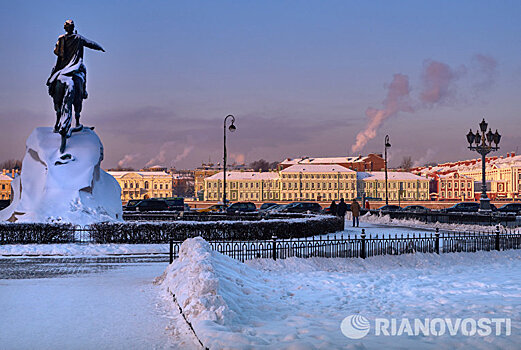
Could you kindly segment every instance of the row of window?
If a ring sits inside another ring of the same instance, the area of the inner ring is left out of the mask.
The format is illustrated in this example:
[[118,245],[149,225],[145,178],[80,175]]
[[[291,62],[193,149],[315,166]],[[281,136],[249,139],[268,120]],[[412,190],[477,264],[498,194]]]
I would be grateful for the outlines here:
[[290,192],[288,193],[282,193],[282,200],[298,200],[302,199],[321,200],[338,200],[342,198],[349,200],[353,199],[355,197],[353,193],[346,192],[338,193],[339,192],[331,193],[303,193],[299,194],[298,192]]
[[[466,188],[471,189],[472,184],[473,183],[469,181],[467,182],[461,182],[461,188],[464,189]],[[447,182],[447,186],[448,190],[449,189],[453,188],[458,189],[458,183],[460,182],[453,182],[455,183],[449,182]],[[445,184],[446,184],[445,182],[442,182],[441,185],[442,189],[444,189],[446,188]],[[467,185],[464,184],[468,183],[467,184]]]
[[[362,187],[371,189],[372,188],[381,188],[385,189],[385,183],[383,182],[363,182],[363,183]],[[415,189],[417,186],[416,187],[417,182],[402,182],[402,184],[401,188],[404,189],[408,188],[409,189]],[[392,182],[388,183],[388,188],[391,189],[396,189],[400,188],[399,183],[395,182]],[[422,183],[418,183],[418,189],[419,188],[428,189],[428,185],[427,181]]]
[[472,193],[470,192],[462,192],[456,191],[454,192],[450,191],[446,192],[442,191],[441,193],[440,191],[440,198],[461,198],[463,197],[468,198],[472,198]]
[[337,178],[344,179],[355,179],[355,175],[343,174],[281,174],[281,178],[296,179],[339,179]]
[[[301,184],[297,182],[288,182],[287,185],[287,189],[298,189],[299,187],[305,189],[337,189],[337,184],[339,187],[339,189],[350,189],[355,190],[355,183],[353,182],[349,183],[345,183],[341,182],[338,185],[337,182],[321,182],[317,183],[313,182],[306,182]],[[282,184],[282,189],[285,190],[286,188],[286,184],[284,181]]]
[[[124,181],[123,186],[124,189],[131,188],[139,189],[140,187],[139,183],[129,182],[125,182]],[[160,183],[158,187],[158,185],[156,182],[153,187],[157,190],[158,189],[169,189],[169,185],[167,182],[166,184]],[[144,189],[149,189],[149,183],[150,182],[146,181],[144,183]]]

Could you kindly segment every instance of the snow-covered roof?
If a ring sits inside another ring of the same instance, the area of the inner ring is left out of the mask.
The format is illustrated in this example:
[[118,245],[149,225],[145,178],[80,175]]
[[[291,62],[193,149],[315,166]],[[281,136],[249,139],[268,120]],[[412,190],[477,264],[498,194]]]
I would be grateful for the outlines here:
[[289,167],[285,169],[281,170],[281,173],[305,172],[312,173],[327,173],[332,172],[336,173],[341,172],[354,172],[354,171],[343,166],[335,164],[330,165],[308,164],[297,164]]
[[171,177],[171,175],[163,171],[109,171],[108,173],[114,177],[116,178],[120,178],[128,174],[135,174],[139,175],[143,177],[156,176],[166,176]]
[[308,164],[341,164],[357,162],[363,162],[369,157],[365,156],[361,157],[358,156],[354,157],[319,157],[315,158],[311,157],[306,157],[291,159],[286,159],[279,164],[285,165]]
[[[394,172],[390,171],[386,174],[388,174],[388,181],[396,180],[400,181],[413,180],[423,180],[427,181],[429,179],[407,172]],[[385,180],[385,172],[357,172],[357,179],[367,181],[376,180],[378,181]]]
[[[248,172],[226,171],[226,179],[229,180],[254,180],[252,181],[259,180],[277,180],[279,177],[278,173],[274,172]],[[206,178],[205,180],[223,180],[223,172],[220,172]]]
[[[437,166],[424,168],[420,168],[418,172],[424,175],[438,173],[461,172],[468,172],[472,171],[481,170],[481,159],[470,159],[472,160],[467,160],[455,162],[438,164]],[[521,167],[521,155],[514,156],[500,157],[487,157],[486,164],[487,168],[495,167],[503,169],[512,167],[516,166]]]
[[0,172],[0,181],[11,181],[12,179],[11,177],[4,174],[1,174]]

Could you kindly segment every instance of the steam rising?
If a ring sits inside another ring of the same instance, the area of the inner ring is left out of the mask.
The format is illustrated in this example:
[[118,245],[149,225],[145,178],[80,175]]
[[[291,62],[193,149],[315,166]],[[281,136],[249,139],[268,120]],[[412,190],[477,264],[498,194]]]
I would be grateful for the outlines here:
[[369,140],[373,139],[380,128],[385,121],[400,112],[407,112],[412,113],[422,108],[430,108],[457,103],[457,93],[464,94],[464,92],[458,90],[455,83],[462,78],[469,72],[471,76],[467,84],[468,88],[475,94],[488,89],[494,84],[497,74],[497,61],[491,56],[477,54],[473,56],[469,70],[464,64],[455,69],[451,68],[447,63],[431,60],[424,61],[421,77],[420,93],[416,100],[417,102],[413,104],[410,95],[409,76],[402,74],[395,74],[393,79],[387,88],[387,96],[383,103],[383,109],[368,108],[365,113],[369,120],[365,129],[357,134],[355,143],[352,147],[352,152],[357,152],[364,148]]

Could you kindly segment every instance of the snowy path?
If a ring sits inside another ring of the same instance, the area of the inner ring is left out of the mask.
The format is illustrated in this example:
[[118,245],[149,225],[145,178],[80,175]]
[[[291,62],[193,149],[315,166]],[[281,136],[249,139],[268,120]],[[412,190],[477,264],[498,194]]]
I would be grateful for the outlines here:
[[[179,348],[181,344],[174,342],[180,332],[169,326],[175,321],[176,315],[158,296],[157,287],[152,284],[153,280],[165,270],[166,263],[141,263],[122,265],[107,271],[69,275],[56,278],[14,279],[0,279],[0,348],[5,349],[154,349]],[[189,336],[185,336],[188,344],[192,344]]]

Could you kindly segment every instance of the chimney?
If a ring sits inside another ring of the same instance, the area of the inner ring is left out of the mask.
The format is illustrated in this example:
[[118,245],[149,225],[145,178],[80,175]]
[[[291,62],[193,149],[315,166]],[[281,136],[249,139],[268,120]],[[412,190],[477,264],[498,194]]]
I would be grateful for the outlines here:
[[14,178],[15,173],[15,169],[12,169],[12,177]]
[[510,153],[507,153],[506,157],[509,158],[510,157]]
[[7,170],[5,169],[3,169],[3,175],[6,175]]
[[512,152],[511,155],[511,157],[515,157],[516,156],[515,152]]

